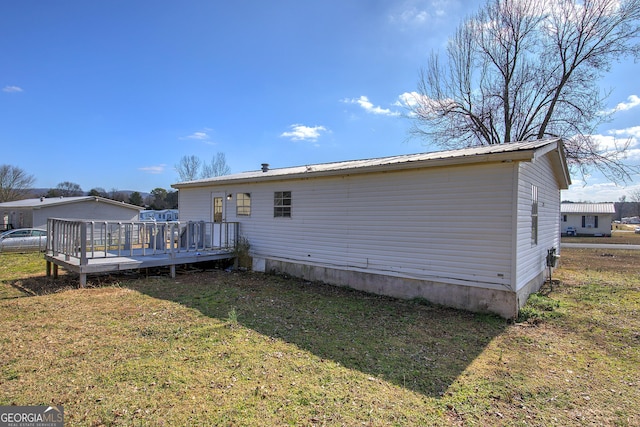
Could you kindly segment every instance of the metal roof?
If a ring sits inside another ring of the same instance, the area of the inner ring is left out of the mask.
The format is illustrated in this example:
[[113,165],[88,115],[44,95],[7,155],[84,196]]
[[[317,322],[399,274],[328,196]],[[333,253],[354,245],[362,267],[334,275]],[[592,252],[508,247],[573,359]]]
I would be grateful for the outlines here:
[[26,208],[39,209],[44,207],[75,203],[80,202],[89,202],[91,201],[102,202],[122,206],[131,209],[142,210],[142,207],[140,207],[126,203],[104,198],[97,196],[80,196],[76,197],[53,197],[49,198],[45,197],[19,200],[15,201],[0,203],[0,208]]
[[578,214],[615,214],[615,207],[614,203],[561,203],[561,214],[569,214],[573,213]]
[[561,153],[562,180],[568,185],[570,180],[564,159],[564,150],[560,148],[562,144],[559,139],[541,140],[509,143],[452,150],[403,155],[379,158],[356,160],[273,169],[252,171],[235,174],[178,183],[171,186],[175,188],[204,186],[209,184],[216,185],[227,183],[290,179],[302,177],[337,175],[430,167],[470,163],[528,160],[532,160],[538,155],[556,149]]

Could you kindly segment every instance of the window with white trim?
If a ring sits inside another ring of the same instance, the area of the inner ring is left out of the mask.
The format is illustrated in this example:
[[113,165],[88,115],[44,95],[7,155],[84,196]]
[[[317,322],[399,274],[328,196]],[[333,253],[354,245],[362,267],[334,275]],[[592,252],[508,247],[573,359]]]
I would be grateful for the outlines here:
[[236,216],[251,216],[251,197],[250,193],[238,193],[236,200]]
[[291,217],[292,203],[292,195],[291,191],[282,191],[280,192],[274,192],[274,217]]

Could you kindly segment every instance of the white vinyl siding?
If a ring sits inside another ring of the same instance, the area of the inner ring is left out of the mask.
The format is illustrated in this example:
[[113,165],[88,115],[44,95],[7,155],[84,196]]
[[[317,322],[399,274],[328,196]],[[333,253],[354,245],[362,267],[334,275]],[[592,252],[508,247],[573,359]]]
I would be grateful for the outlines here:
[[181,189],[178,193],[179,199],[179,213],[180,221],[212,221],[212,192],[211,188],[204,187],[192,188],[194,189],[185,190]]
[[[251,217],[227,216],[228,221],[240,221],[240,234],[248,238],[255,256],[305,263],[341,269],[356,269],[361,271],[500,289],[511,289],[512,249],[511,224],[514,168],[518,163],[492,163],[494,164],[416,170],[397,172],[280,181],[201,188],[180,188],[180,220],[200,220],[205,218],[206,194],[216,191],[251,192],[252,206]],[[274,217],[274,191],[289,190],[295,200],[295,213],[285,221]]]
[[40,209],[33,209],[33,223],[35,228],[47,228],[47,218],[82,219],[94,220],[139,221],[139,210],[115,204],[88,200],[65,204],[44,207]]
[[[560,191],[554,176],[551,164],[547,156],[543,156],[530,163],[526,162],[520,163],[516,240],[517,240],[516,290],[520,289],[536,277],[545,272],[547,250],[555,247],[560,252]],[[532,185],[537,187],[538,206],[537,223],[537,244],[532,244],[533,239],[532,232]]]

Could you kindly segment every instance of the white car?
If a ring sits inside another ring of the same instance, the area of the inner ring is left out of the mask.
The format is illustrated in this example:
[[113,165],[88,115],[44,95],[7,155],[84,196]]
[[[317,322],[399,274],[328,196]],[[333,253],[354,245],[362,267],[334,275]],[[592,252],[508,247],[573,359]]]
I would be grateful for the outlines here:
[[46,250],[47,234],[46,230],[34,228],[23,228],[6,231],[0,234],[0,252],[6,252],[10,251],[14,252],[29,251],[42,251]]

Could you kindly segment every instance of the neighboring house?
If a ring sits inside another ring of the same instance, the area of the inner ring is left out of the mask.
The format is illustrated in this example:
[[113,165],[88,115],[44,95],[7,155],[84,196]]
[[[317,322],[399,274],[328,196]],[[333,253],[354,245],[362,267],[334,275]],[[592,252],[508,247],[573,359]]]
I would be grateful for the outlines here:
[[164,210],[144,210],[140,211],[139,219],[142,221],[178,221],[179,216],[178,213],[178,209],[166,209]]
[[612,224],[613,218],[615,214],[615,207],[614,203],[561,203],[561,229],[563,234],[567,234],[567,227],[574,227],[577,235],[590,236],[611,236]]
[[560,190],[571,184],[561,140],[544,140],[411,155],[274,169],[265,164],[261,170],[174,184],[178,190],[181,220],[239,222],[239,234],[249,241],[254,271],[282,272],[309,280],[344,285],[369,292],[403,298],[422,298],[440,304],[475,311],[496,313],[508,318],[514,317],[529,295],[539,289],[547,276],[546,257],[551,248],[560,249]]
[[27,199],[10,202],[0,203],[0,223],[4,224],[9,228],[18,228],[29,227],[47,229],[47,218],[83,219],[137,221],[139,215],[140,207],[96,196],[82,196],[80,197],[62,197]]

